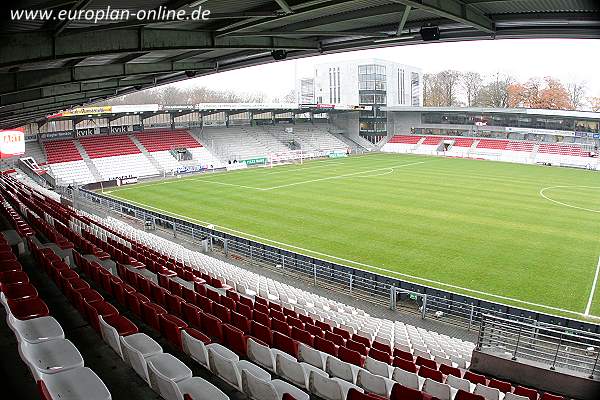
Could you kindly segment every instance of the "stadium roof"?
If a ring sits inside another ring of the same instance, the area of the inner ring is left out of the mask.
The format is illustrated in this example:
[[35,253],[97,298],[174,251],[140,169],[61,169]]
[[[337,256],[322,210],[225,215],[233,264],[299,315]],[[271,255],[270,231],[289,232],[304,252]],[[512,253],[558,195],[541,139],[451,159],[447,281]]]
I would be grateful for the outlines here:
[[[600,1],[590,0],[284,0],[3,0],[0,40],[0,128],[17,126],[56,111],[179,80],[273,61],[272,50],[284,50],[288,59],[351,50],[421,43],[420,28],[427,24],[440,27],[441,41],[484,39],[557,37],[574,38],[600,38]],[[199,7],[211,11],[209,20],[161,21],[135,18],[97,21],[73,20],[11,20],[10,8],[53,10],[55,18],[61,10],[80,11],[106,10],[109,5],[111,9],[158,10],[159,6],[187,11],[187,15]]]
[[485,114],[494,113],[532,115],[555,116],[592,119],[600,120],[600,112],[565,110],[536,109],[518,108],[497,108],[475,107],[433,107],[391,106],[389,107],[383,107],[382,110],[390,112],[453,112]]

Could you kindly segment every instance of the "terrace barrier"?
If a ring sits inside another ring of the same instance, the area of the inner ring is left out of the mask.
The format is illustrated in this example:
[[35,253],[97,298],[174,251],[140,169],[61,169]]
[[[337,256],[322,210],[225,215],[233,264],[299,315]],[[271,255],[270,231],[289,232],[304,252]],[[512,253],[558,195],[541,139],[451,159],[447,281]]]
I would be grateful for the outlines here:
[[[78,202],[85,202],[109,211],[135,218],[144,223],[151,221],[152,225],[172,230],[174,236],[185,235],[198,243],[203,242],[198,250],[221,251],[226,257],[230,257],[279,272],[283,275],[303,279],[309,283],[345,293],[368,301],[384,304],[392,309],[421,314],[421,318],[430,318],[457,325],[469,330],[479,330],[481,346],[495,346],[500,349],[507,345],[511,336],[499,341],[490,334],[495,330],[489,326],[492,320],[499,328],[501,320],[508,324],[535,326],[538,331],[538,337],[559,341],[558,347],[563,346],[567,339],[592,348],[590,357],[598,359],[600,347],[600,325],[580,320],[524,309],[379,274],[303,254],[238,236],[119,200],[78,187],[73,193],[73,204],[76,209]],[[526,347],[519,345],[515,342],[516,354],[522,356],[526,354]],[[600,366],[596,364],[589,368],[591,374],[600,372]],[[558,354],[554,365],[561,364],[564,358]]]

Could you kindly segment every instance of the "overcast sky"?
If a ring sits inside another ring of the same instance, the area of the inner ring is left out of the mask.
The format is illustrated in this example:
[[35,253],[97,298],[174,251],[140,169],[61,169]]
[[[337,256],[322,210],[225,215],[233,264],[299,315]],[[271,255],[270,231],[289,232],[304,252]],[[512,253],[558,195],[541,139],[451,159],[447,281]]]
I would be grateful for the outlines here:
[[518,80],[525,80],[534,76],[544,77],[549,75],[566,81],[585,81],[587,85],[587,96],[600,96],[600,40],[550,39],[515,39],[511,40],[493,40],[447,43],[434,43],[418,45],[409,45],[320,56],[295,60],[276,62],[259,66],[230,71],[177,83],[176,87],[204,86],[217,89],[228,89],[243,92],[264,92],[268,97],[281,96],[294,89],[295,77],[311,76],[314,64],[324,62],[351,60],[365,58],[380,58],[420,67],[425,73],[451,69],[462,71],[473,71],[489,74],[498,71],[513,74]]

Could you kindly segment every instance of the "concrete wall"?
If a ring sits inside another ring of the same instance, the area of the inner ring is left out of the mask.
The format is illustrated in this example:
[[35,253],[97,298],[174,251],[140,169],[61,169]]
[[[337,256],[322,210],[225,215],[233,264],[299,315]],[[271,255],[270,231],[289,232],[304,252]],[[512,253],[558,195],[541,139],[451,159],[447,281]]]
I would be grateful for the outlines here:
[[474,350],[470,370],[513,382],[526,386],[533,387],[546,391],[563,395],[572,398],[582,400],[598,400],[600,396],[600,381],[590,379],[584,375],[579,376],[573,375],[571,371],[550,370],[548,366],[520,359],[516,361],[503,357]]
[[400,113],[390,112],[387,113],[387,119],[388,137],[398,134],[407,134],[411,132],[411,128],[421,126],[421,112],[416,111],[414,112],[404,112]]

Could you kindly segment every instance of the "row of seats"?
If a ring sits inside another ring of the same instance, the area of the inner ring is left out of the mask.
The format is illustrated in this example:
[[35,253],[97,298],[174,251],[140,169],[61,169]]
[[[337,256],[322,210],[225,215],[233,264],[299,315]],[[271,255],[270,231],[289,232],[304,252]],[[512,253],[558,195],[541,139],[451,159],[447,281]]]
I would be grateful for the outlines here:
[[185,130],[152,130],[134,134],[135,136],[149,152],[154,152],[170,150],[174,148],[190,148],[203,147],[200,143]]
[[416,135],[395,135],[387,142],[390,143],[396,143],[409,144],[413,145],[418,143],[421,139],[423,137]]
[[[87,281],[83,279],[50,249],[40,249],[30,240],[29,245],[37,261],[65,294],[72,304],[101,336],[106,343],[148,383],[150,387],[166,399],[183,400],[185,395],[192,399],[212,398],[216,400],[228,398],[218,388],[201,378],[192,376],[191,370],[183,363],[171,354],[163,353],[161,346],[146,334],[139,333],[136,325],[118,312],[114,306],[105,300],[99,292],[91,288]],[[103,275],[96,273],[96,283],[106,290],[107,286]],[[82,257],[73,251],[74,258],[81,263]],[[99,264],[94,263],[97,268],[106,272]],[[111,286],[108,292],[112,294]]]
[[56,319],[52,317],[45,302],[39,298],[37,290],[29,281],[28,275],[24,271],[10,247],[0,234],[0,300],[7,313],[7,323],[17,339],[20,356],[27,365],[36,382],[42,399],[49,400],[85,398],[91,400],[102,400],[111,399],[111,395],[103,382],[91,369],[84,366],[84,361],[78,349],[65,337],[63,329]]
[[[122,222],[110,218],[102,221],[95,219],[97,224],[108,223],[115,229],[136,241],[143,241],[144,245],[161,250],[185,265],[192,265],[204,273],[218,277],[242,293],[255,294],[280,302],[287,307],[295,310],[300,314],[310,315],[313,319],[326,322],[330,324],[378,341],[419,354],[426,353],[429,358],[440,357],[449,358],[465,367],[468,362],[473,345],[397,322],[388,321],[372,318],[363,312],[308,293],[273,280],[268,279],[199,253],[192,252],[178,245],[155,236],[150,237]],[[100,240],[107,240],[116,235],[100,228],[91,228]]]
[[109,136],[93,136],[80,138],[79,141],[85,150],[89,157],[93,159],[98,158],[136,154],[141,152],[139,149],[127,135],[113,135]]
[[82,160],[82,157],[80,153],[73,140],[69,139],[65,140],[48,141],[43,142],[43,146],[46,153],[47,159],[47,163],[51,164]]

